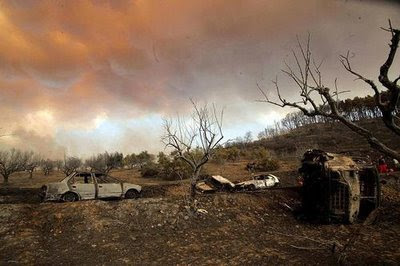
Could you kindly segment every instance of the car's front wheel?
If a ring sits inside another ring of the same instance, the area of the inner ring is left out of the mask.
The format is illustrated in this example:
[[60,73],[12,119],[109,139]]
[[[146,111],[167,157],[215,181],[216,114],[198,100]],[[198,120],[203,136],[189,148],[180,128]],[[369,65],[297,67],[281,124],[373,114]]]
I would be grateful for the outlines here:
[[140,195],[140,194],[137,190],[131,189],[127,191],[125,195],[125,198],[128,199],[135,199],[139,197]]
[[249,191],[256,191],[256,187],[253,183],[252,185],[249,185],[248,188]]
[[62,198],[63,200],[63,201],[67,202],[71,202],[78,201],[79,200],[76,194],[71,192],[68,192],[64,194]]

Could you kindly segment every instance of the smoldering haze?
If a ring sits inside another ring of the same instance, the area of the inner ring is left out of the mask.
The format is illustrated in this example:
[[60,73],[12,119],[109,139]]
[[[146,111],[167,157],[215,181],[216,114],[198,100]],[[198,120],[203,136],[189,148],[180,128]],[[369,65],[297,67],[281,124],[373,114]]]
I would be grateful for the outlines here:
[[[57,156],[66,151],[73,155],[88,155],[106,150],[128,152],[147,150],[154,152],[161,149],[161,118],[190,111],[189,97],[226,107],[224,124],[228,137],[240,135],[249,130],[259,130],[289,110],[283,110],[255,102],[260,96],[256,88],[256,81],[266,87],[283,66],[283,60],[290,60],[290,50],[296,46],[295,37],[311,34],[314,54],[324,60],[324,77],[328,85],[338,76],[340,87],[353,90],[347,97],[371,93],[362,83],[356,82],[339,66],[338,55],[350,50],[354,53],[353,64],[358,71],[371,78],[376,78],[378,68],[386,55],[389,36],[378,27],[386,26],[389,17],[395,25],[400,25],[398,5],[391,1],[327,1],[309,0],[305,1],[215,0],[170,0],[139,0],[135,1],[0,1],[0,126],[4,132],[12,135],[1,139],[0,145],[4,147],[15,146]],[[295,96],[293,84],[282,81],[283,93],[290,98]],[[394,69],[400,69],[397,61]]]

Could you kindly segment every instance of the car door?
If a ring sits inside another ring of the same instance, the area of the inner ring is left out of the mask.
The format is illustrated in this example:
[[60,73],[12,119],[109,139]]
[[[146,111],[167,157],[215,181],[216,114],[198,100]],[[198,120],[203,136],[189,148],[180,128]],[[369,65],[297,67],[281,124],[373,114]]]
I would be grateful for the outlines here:
[[266,176],[265,181],[266,187],[270,187],[274,186],[275,182],[273,178],[269,176]]
[[255,183],[257,188],[264,188],[265,186],[264,176],[260,175],[261,176],[256,176],[255,179]]
[[96,192],[95,185],[94,181],[90,173],[77,173],[76,175],[72,177],[69,181],[69,185],[71,190],[79,195],[81,199],[94,199],[95,197]]
[[98,188],[98,198],[102,198],[121,197],[122,195],[122,187],[121,183],[117,180],[111,177],[104,174],[100,174],[96,173],[95,176]]

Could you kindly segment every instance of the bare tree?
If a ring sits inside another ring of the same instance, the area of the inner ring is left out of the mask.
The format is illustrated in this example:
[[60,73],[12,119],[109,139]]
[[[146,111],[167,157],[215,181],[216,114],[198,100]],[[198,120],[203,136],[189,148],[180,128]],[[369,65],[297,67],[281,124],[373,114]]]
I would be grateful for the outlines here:
[[0,151],[0,173],[3,177],[3,181],[6,185],[8,183],[9,177],[12,173],[19,171],[24,171],[30,155],[29,153],[20,151],[16,149],[12,149],[8,151]]
[[168,147],[172,148],[177,152],[177,157],[185,162],[190,166],[192,171],[190,189],[190,195],[192,207],[194,202],[195,194],[195,186],[198,181],[201,169],[207,163],[214,153],[216,146],[222,141],[223,137],[222,126],[223,112],[222,110],[219,114],[213,104],[212,108],[206,105],[199,107],[191,100],[194,110],[191,118],[185,121],[178,117],[175,121],[169,120],[164,120],[164,128],[165,132],[162,138],[163,143]]
[[29,157],[25,167],[25,170],[29,172],[30,178],[32,178],[33,174],[33,173],[37,167],[38,167],[41,165],[42,159],[40,155],[39,154],[35,154],[32,152],[30,152],[29,155]]
[[253,132],[249,131],[247,132],[246,132],[243,138],[243,141],[246,147],[247,148],[250,143],[251,143],[253,139],[252,133]]
[[123,154],[118,152],[112,153],[104,152],[106,153],[98,154],[97,156],[93,156],[85,161],[85,165],[91,169],[102,173],[108,174],[111,170],[116,168],[122,166],[123,158]]
[[[46,176],[50,174],[53,169],[55,165],[55,161],[49,160],[51,159],[45,159],[47,160],[42,160],[41,163],[41,167],[43,170],[45,176],[46,174]],[[62,165],[62,161],[61,162],[60,160],[61,164]],[[61,165],[60,168],[61,169],[62,166]]]
[[52,166],[51,170],[52,169],[55,167],[58,171],[62,171],[63,167],[63,163],[64,164],[62,160],[54,160],[56,161],[52,161],[53,166]]
[[[278,101],[271,100],[266,92],[257,85],[264,97],[260,102],[266,102],[281,107],[289,106],[301,110],[306,116],[313,117],[319,116],[341,122],[350,129],[366,139],[371,147],[390,157],[400,160],[400,153],[390,148],[375,137],[373,133],[357,124],[342,114],[338,106],[340,94],[347,92],[338,90],[336,78],[334,84],[334,90],[324,85],[322,77],[321,68],[322,62],[317,63],[312,55],[310,47],[310,36],[308,36],[307,42],[303,44],[297,39],[299,52],[292,51],[293,57],[295,62],[294,67],[289,65],[285,61],[286,69],[282,70],[296,85],[299,89],[301,100],[296,102],[290,102],[283,98],[281,94],[277,78],[273,82],[277,93]],[[389,53],[384,63],[381,67],[378,79],[382,86],[379,89],[374,81],[366,78],[353,69],[350,62],[349,53],[340,56],[341,62],[345,69],[350,73],[370,86],[374,94],[375,103],[382,113],[382,117],[383,121],[387,127],[398,136],[400,136],[400,121],[398,108],[400,91],[400,87],[397,83],[400,79],[400,75],[392,81],[388,76],[389,71],[393,63],[400,40],[400,29],[394,29],[389,20],[389,29],[383,29],[391,34],[391,40]]]
[[64,163],[62,169],[63,173],[67,176],[74,172],[80,167],[82,166],[82,160],[76,157],[69,157],[64,159]]

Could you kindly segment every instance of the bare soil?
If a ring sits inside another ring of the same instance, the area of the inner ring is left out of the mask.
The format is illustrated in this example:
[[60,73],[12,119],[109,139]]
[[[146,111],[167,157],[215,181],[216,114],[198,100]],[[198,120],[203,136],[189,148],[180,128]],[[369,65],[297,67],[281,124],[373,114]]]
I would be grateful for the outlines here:
[[[142,265],[155,264],[230,264],[234,265],[299,264],[329,265],[333,264],[382,264],[397,265],[400,261],[400,189],[394,178],[387,177],[388,182],[383,187],[383,204],[376,218],[366,224],[359,223],[351,225],[323,224],[304,220],[298,210],[300,206],[298,189],[293,188],[295,173],[287,171],[276,174],[280,176],[284,187],[280,189],[271,189],[256,193],[218,193],[198,196],[198,205],[206,212],[194,214],[189,213],[183,196],[187,190],[187,182],[163,182],[155,180],[141,180],[131,176],[125,178],[144,185],[144,197],[137,200],[88,201],[69,203],[39,203],[35,193],[41,184],[33,182],[28,188],[21,188],[20,184],[25,175],[16,176],[9,187],[0,189],[0,264],[68,265],[72,264],[93,265],[138,264]],[[44,177],[36,177],[36,180],[43,181]],[[127,170],[119,175],[129,175]]]

